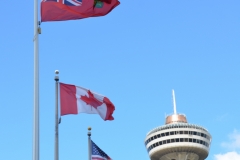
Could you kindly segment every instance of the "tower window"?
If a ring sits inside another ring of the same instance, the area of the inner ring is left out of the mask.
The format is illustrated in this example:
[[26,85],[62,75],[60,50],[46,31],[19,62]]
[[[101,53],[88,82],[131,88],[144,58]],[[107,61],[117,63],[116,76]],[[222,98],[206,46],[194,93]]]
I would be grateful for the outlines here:
[[196,139],[193,139],[193,142],[196,143]]
[[174,135],[174,134],[173,130],[171,133],[170,131],[170,135]]
[[163,144],[166,144],[166,140],[165,141],[164,139]]
[[177,142],[179,142],[179,139],[177,138],[174,140]]
[[163,133],[161,133],[161,137],[164,137],[166,135]]
[[183,142],[183,138],[180,138],[180,142]]
[[207,134],[206,138],[209,140],[210,140],[210,138]]
[[170,139],[169,140],[168,138],[167,143],[170,143]]
[[180,131],[180,134],[183,134],[183,131]]
[[159,133],[157,136],[159,139],[161,137]]
[[171,139],[171,143],[174,143],[175,141],[175,139]]
[[189,142],[192,142],[192,138],[189,138]]
[[167,135],[165,136],[169,136],[169,132],[164,133]]
[[188,134],[188,131],[184,131],[184,134]]

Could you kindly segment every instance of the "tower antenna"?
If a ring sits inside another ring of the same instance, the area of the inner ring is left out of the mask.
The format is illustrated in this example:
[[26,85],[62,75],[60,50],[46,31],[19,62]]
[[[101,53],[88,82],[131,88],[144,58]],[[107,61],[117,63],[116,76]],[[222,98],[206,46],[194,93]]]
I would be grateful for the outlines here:
[[173,102],[174,114],[176,115],[177,114],[176,107],[176,103],[174,90],[172,90],[172,94]]

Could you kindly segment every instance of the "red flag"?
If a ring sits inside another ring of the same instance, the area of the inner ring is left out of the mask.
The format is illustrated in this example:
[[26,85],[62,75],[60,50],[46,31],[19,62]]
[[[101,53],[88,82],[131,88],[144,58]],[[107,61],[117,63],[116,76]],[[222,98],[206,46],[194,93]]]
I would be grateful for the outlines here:
[[117,0],[42,0],[41,5],[41,20],[42,22],[49,21],[57,21],[72,20],[85,18],[92,17],[103,16],[107,14],[117,6],[121,3]]
[[66,84],[60,83],[60,97],[61,115],[73,114],[84,113],[95,114],[99,114],[102,119],[107,120],[112,120],[114,119],[112,115],[115,109],[115,107],[111,101],[106,97],[93,92],[87,89],[73,85]]

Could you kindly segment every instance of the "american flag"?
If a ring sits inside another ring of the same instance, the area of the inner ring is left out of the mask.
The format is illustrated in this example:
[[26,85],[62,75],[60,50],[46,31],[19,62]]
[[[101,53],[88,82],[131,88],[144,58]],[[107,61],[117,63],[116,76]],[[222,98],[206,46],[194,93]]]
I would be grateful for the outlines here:
[[92,144],[92,160],[113,160],[103,151],[92,141],[91,140]]
[[81,6],[82,4],[82,0],[41,0],[44,2],[50,1],[59,2],[69,6]]

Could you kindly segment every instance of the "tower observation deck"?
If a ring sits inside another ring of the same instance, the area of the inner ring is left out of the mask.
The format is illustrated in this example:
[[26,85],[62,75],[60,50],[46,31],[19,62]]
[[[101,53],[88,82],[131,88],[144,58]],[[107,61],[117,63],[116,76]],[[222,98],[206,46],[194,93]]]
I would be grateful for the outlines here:
[[174,90],[172,91],[173,97],[173,101],[174,113],[166,117],[165,125],[156,128],[150,131],[147,135],[145,139],[145,145],[151,160],[204,160],[208,155],[212,138],[209,132],[204,128],[200,126],[188,123],[185,114],[178,114],[176,110],[176,104]]

